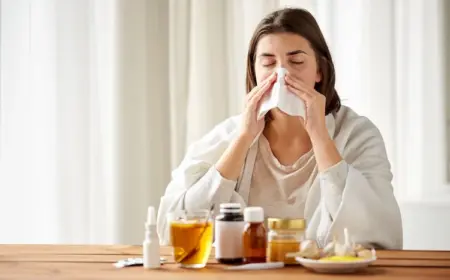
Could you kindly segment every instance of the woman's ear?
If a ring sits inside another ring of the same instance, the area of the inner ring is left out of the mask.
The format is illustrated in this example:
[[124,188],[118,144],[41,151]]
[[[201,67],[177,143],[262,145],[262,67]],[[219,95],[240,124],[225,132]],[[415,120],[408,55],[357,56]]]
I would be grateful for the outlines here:
[[[323,70],[327,71],[328,70],[327,63],[327,59],[323,56],[318,59],[317,64],[316,82],[317,83],[318,83],[322,82],[323,78],[324,75]],[[326,72],[325,75],[326,77]]]
[[321,82],[323,78],[323,74],[321,69],[324,69],[324,64],[326,60],[324,57],[321,57],[317,62],[317,69],[315,81],[316,83],[320,83]]
[[315,81],[316,83],[320,83],[322,80],[322,74],[320,70],[318,70],[316,74],[316,78]]

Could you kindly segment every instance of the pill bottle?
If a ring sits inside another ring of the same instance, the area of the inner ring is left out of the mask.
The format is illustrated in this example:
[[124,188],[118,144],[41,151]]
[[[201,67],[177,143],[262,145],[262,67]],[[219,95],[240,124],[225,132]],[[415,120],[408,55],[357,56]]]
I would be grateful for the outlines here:
[[219,263],[228,264],[239,264],[243,262],[242,235],[245,223],[241,205],[238,203],[224,203],[220,205],[220,214],[216,217],[214,231],[215,241],[215,257]]

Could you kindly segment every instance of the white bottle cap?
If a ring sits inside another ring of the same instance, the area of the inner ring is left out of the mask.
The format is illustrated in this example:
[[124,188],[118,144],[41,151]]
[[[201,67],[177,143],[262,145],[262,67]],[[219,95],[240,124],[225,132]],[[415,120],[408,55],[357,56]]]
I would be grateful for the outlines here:
[[223,213],[240,213],[241,211],[241,204],[239,203],[224,203],[220,204],[220,212]]
[[246,207],[244,210],[244,220],[247,222],[264,222],[264,211],[262,207]]
[[156,217],[155,210],[153,206],[149,206],[148,208],[147,219],[147,225],[156,225]]
[[239,203],[221,203],[220,206],[220,208],[241,208],[241,204]]

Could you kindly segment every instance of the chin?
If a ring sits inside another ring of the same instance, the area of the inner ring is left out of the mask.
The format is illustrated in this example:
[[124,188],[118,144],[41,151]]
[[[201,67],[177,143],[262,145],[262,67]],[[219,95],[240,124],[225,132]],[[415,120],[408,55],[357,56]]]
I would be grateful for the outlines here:
[[275,109],[271,109],[270,112],[272,116],[274,119],[279,118],[291,118],[293,119],[298,117],[289,115],[283,111],[278,108],[273,108]]

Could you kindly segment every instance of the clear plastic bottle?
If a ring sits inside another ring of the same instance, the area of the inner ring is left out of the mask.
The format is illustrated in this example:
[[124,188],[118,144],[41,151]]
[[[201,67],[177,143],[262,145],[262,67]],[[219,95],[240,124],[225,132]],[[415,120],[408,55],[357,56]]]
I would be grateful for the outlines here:
[[244,263],[257,263],[266,262],[267,234],[266,229],[264,225],[264,213],[263,208],[259,207],[248,207],[244,209],[244,219],[246,223],[243,234],[243,245]]

